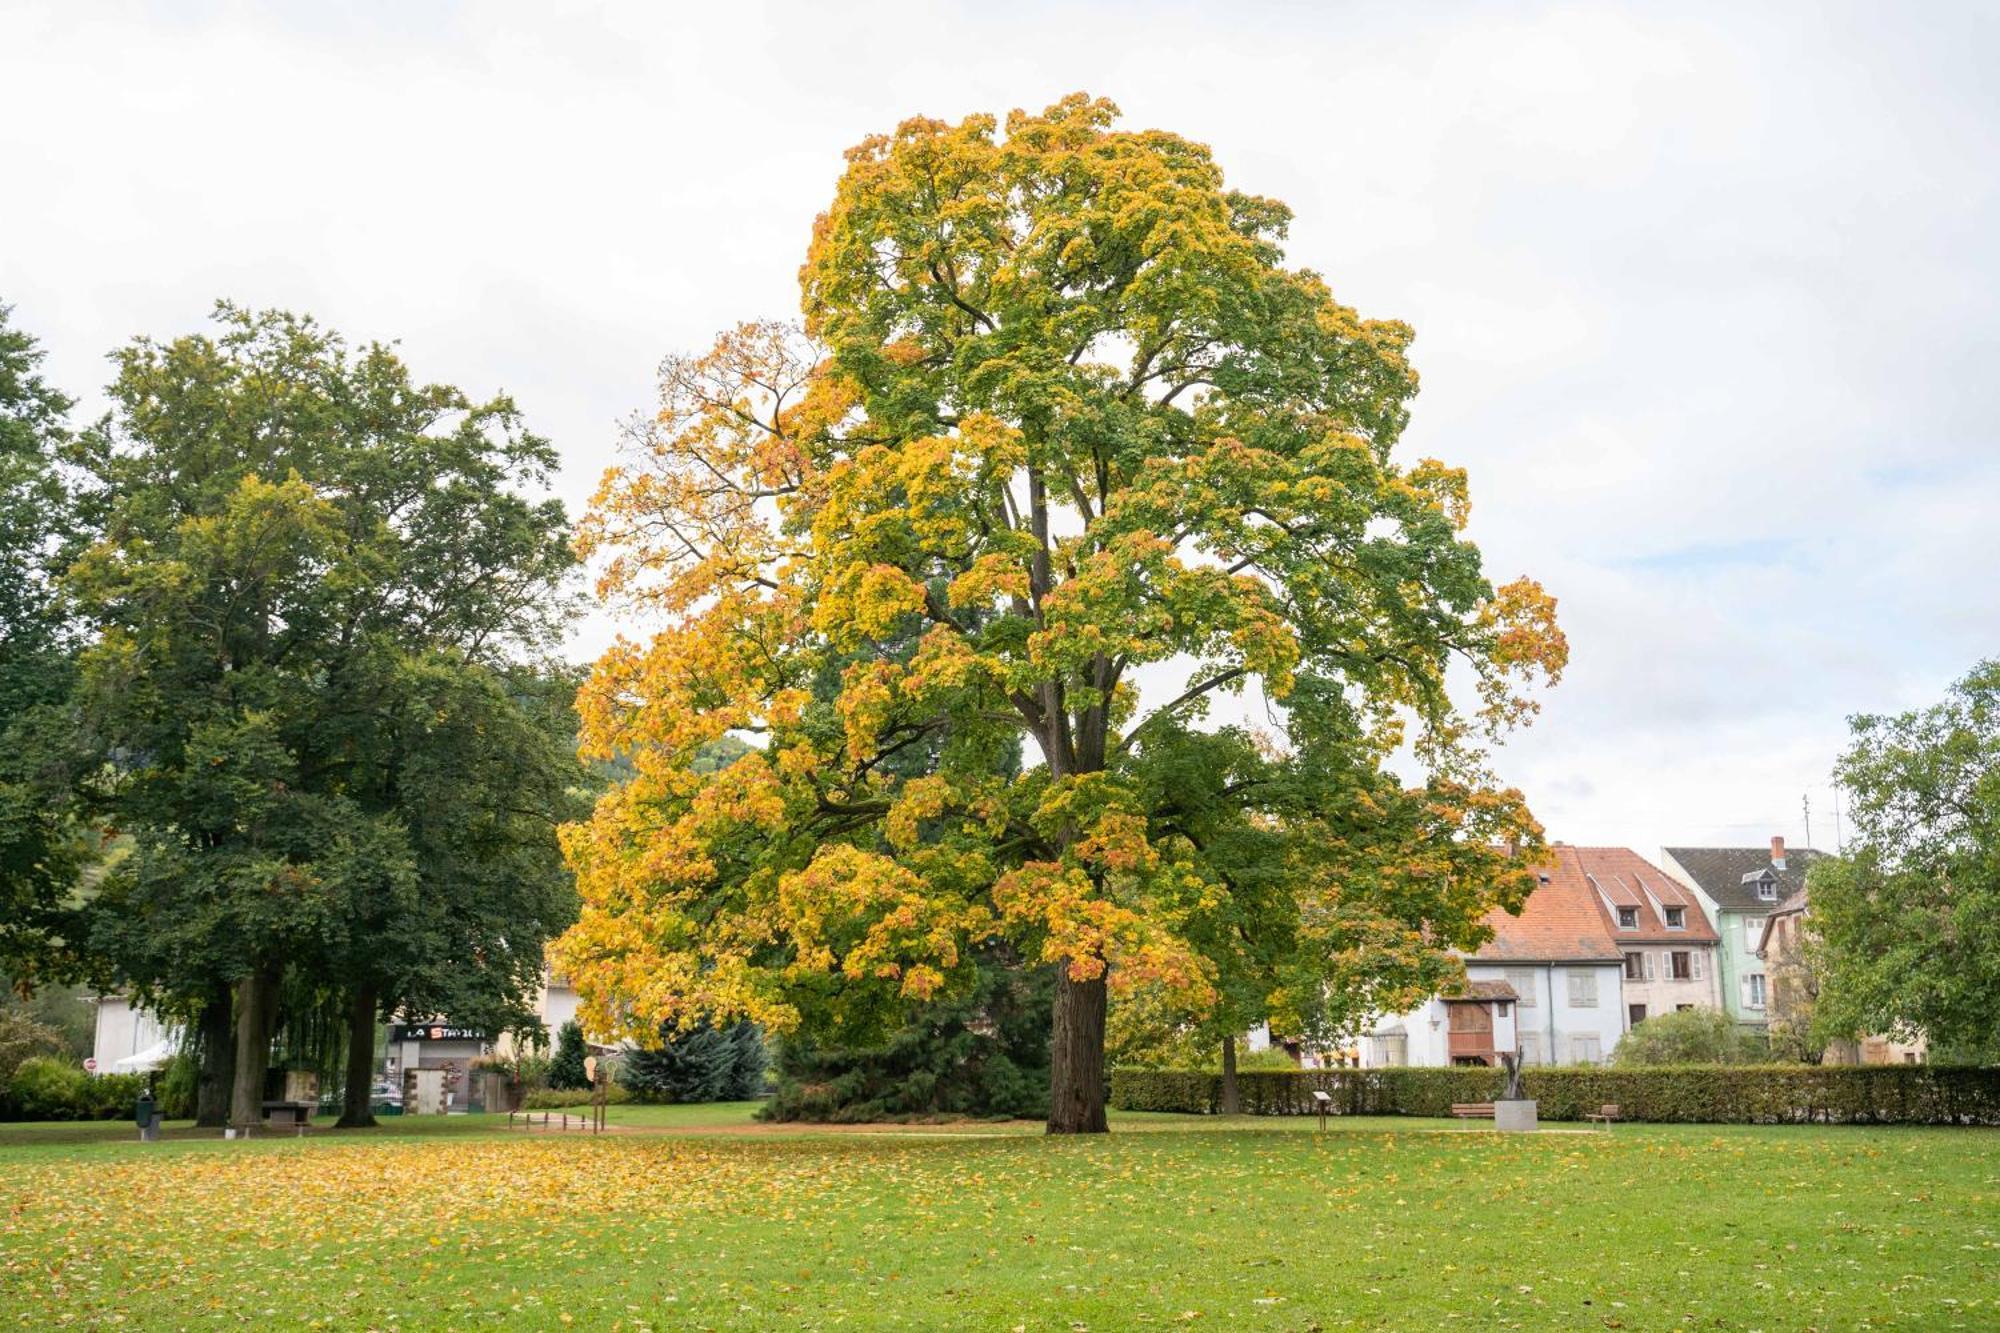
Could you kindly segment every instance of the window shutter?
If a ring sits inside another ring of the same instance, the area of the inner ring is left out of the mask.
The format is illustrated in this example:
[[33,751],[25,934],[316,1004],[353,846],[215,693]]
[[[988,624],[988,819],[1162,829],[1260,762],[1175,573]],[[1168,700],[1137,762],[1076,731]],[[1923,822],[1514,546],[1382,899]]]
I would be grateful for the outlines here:
[[1704,979],[1702,952],[1694,949],[1691,953],[1691,967],[1693,979],[1698,980]]
[[1652,951],[1645,951],[1644,956],[1644,980],[1651,981],[1655,979],[1654,955]]

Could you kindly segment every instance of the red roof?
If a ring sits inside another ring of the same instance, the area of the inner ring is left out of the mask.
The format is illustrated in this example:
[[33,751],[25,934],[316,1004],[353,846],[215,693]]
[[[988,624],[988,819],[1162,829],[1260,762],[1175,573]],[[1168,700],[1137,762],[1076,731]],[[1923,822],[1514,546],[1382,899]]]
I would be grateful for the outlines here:
[[1563,854],[1574,849],[1556,847],[1551,863],[1536,868],[1541,881],[1529,896],[1518,917],[1496,909],[1485,918],[1495,936],[1476,951],[1471,960],[1485,963],[1622,961],[1622,953],[1612,940],[1608,921],[1596,895],[1575,858]]
[[[1485,963],[1621,961],[1621,943],[1683,941],[1714,944],[1718,937],[1690,892],[1654,865],[1625,848],[1598,847],[1584,848],[1559,844],[1552,848],[1549,863],[1536,868],[1541,880],[1516,918],[1496,909],[1486,919],[1495,936],[1472,956],[1471,961]],[[1669,930],[1655,904],[1684,908],[1685,929]],[[1638,929],[1618,930],[1613,908],[1630,907],[1637,913]]]
[[[1719,939],[1692,893],[1665,872],[1627,848],[1561,846],[1555,849],[1558,857],[1572,860],[1597,891],[1606,924],[1615,939],[1628,942],[1660,943],[1693,941],[1711,944]],[[1614,907],[1636,908],[1637,928],[1618,929],[1614,912]],[[1664,918],[1665,908],[1682,908],[1684,928],[1668,928]]]

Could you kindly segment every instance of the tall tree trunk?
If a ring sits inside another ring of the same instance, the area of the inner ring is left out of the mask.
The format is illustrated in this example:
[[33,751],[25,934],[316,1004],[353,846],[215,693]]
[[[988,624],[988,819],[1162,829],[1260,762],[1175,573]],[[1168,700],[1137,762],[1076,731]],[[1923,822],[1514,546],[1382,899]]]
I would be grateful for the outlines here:
[[349,992],[348,1039],[343,1109],[336,1128],[367,1128],[377,1126],[371,1108],[377,1005],[377,992],[373,983],[357,983]]
[[237,984],[236,1042],[229,1124],[240,1131],[249,1130],[261,1123],[265,1080],[268,1069],[271,1037],[276,1005],[276,980],[263,972],[252,972]]
[[1064,973],[1058,976],[1052,1029],[1051,1102],[1047,1130],[1049,1134],[1107,1133],[1104,1060],[1107,993],[1104,978],[1079,983]]
[[232,997],[229,987],[217,986],[204,1006],[198,1022],[199,1062],[196,1103],[196,1126],[208,1128],[219,1128],[227,1124],[235,1059],[235,1037],[232,1018]]
[[1222,1038],[1221,1113],[1225,1115],[1241,1115],[1241,1104],[1237,1078],[1237,1056],[1235,1038],[1232,1034]]

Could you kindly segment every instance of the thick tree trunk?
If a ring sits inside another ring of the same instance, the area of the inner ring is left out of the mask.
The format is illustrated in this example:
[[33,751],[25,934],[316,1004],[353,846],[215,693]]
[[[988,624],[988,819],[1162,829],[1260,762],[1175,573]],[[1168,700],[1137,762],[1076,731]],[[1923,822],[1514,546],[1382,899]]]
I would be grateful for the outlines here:
[[253,972],[237,984],[236,1040],[229,1124],[241,1132],[261,1124],[264,1087],[269,1061],[271,1035],[276,1005],[276,982],[266,974]]
[[217,987],[202,1009],[198,1025],[199,1063],[196,1102],[196,1126],[208,1128],[219,1128],[227,1124],[235,1058],[235,1037],[232,1018],[232,997],[228,987]]
[[368,1128],[377,1126],[371,1108],[371,1092],[373,1083],[377,994],[374,984],[362,983],[354,986],[349,995],[348,1040],[343,1109],[336,1128]]
[[1241,1115],[1241,1104],[1237,1076],[1237,1058],[1235,1038],[1233,1034],[1222,1039],[1221,1090],[1221,1113],[1225,1115]]
[[1107,1133],[1104,1055],[1107,994],[1104,978],[1078,983],[1065,974],[1058,977],[1052,1029],[1051,1106],[1046,1131],[1051,1134]]

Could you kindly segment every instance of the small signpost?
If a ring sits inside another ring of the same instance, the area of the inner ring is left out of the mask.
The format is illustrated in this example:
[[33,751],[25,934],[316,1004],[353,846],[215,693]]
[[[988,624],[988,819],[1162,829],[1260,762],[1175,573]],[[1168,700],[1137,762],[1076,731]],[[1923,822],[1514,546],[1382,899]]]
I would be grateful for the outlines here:
[[83,1063],[83,1067],[87,1073],[95,1073],[99,1064],[93,1056],[85,1059]]
[[1318,1128],[1321,1133],[1325,1131],[1332,1104],[1332,1100],[1329,1094],[1323,1090],[1314,1090],[1313,1096],[1318,1117]]

